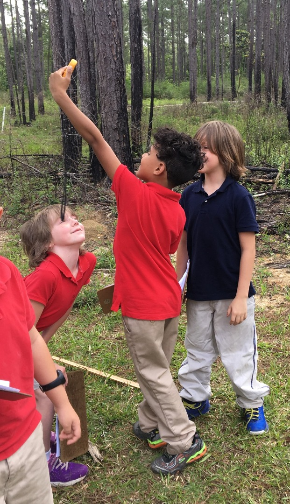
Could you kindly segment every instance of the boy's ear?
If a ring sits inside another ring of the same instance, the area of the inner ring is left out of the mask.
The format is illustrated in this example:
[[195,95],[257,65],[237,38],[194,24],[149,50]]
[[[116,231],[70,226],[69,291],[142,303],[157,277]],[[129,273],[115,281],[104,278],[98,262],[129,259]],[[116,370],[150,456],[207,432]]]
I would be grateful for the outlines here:
[[155,168],[154,172],[154,176],[155,175],[159,176],[166,172],[166,166],[164,162],[159,162],[159,165]]

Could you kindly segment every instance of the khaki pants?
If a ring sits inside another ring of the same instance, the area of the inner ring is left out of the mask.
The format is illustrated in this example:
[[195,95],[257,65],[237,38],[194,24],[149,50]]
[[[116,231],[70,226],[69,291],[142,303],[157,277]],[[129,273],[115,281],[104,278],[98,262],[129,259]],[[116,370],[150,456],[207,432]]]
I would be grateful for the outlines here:
[[168,443],[167,450],[170,454],[181,453],[191,446],[196,429],[195,424],[189,420],[170,372],[169,368],[177,337],[179,317],[160,321],[146,321],[123,317],[125,333],[129,349],[135,368],[136,376],[142,392],[144,399],[139,406],[138,412],[140,428],[147,433],[158,427],[161,438]]
[[49,472],[44,449],[43,442],[42,424],[41,421],[35,430],[21,448],[15,453],[7,459],[0,461],[0,504],[53,504],[53,497],[50,483]]

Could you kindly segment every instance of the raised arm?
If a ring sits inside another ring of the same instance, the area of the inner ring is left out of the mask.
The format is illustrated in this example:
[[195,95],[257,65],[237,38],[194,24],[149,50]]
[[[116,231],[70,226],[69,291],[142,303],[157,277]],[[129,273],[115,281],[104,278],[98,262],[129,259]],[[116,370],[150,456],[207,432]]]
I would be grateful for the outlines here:
[[[110,179],[112,180],[116,170],[121,163],[111,148],[105,140],[99,130],[89,118],[80,110],[76,106],[69,97],[66,92],[71,80],[72,68],[69,66],[60,69],[50,75],[49,82],[50,90],[54,99],[66,115],[74,127],[78,132],[92,148],[96,156]],[[64,70],[67,70],[65,78],[62,75]]]

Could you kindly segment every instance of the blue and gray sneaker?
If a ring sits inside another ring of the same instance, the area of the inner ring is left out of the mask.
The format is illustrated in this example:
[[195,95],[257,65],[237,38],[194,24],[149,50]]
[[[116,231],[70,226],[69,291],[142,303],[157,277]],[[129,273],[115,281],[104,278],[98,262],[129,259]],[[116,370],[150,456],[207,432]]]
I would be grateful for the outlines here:
[[140,427],[138,420],[133,426],[133,431],[134,433],[139,439],[147,441],[148,445],[151,449],[157,449],[167,445],[167,443],[161,439],[158,429],[153,429],[152,431],[148,432],[143,431]]
[[250,434],[257,435],[262,434],[268,432],[269,428],[268,424],[265,418],[263,406],[256,408],[247,408],[243,409],[244,418],[246,422],[246,427]]
[[202,401],[200,402],[194,402],[187,400],[184,398],[182,398],[182,401],[187,413],[189,419],[191,420],[191,419],[199,416],[208,413],[210,409],[210,405],[209,400]]

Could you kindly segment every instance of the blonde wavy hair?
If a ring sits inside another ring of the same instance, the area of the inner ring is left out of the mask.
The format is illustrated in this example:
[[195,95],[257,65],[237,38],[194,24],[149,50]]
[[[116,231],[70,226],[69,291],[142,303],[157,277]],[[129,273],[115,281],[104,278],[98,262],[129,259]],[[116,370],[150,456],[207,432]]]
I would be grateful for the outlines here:
[[227,175],[229,175],[237,181],[246,173],[245,160],[245,149],[243,140],[237,129],[233,126],[225,122],[217,120],[218,121],[211,121],[206,123],[199,128],[194,137],[199,143],[205,143],[210,151],[217,155],[220,163],[224,168]]
[[[53,225],[61,217],[61,205],[55,204],[47,207],[38,213],[28,221],[21,226],[20,231],[20,236],[23,249],[29,260],[29,266],[32,268],[39,266],[43,260],[47,257],[52,239],[51,230]],[[68,207],[66,207],[66,213],[73,217],[77,215]],[[80,246],[80,255],[83,255],[86,251]]]

